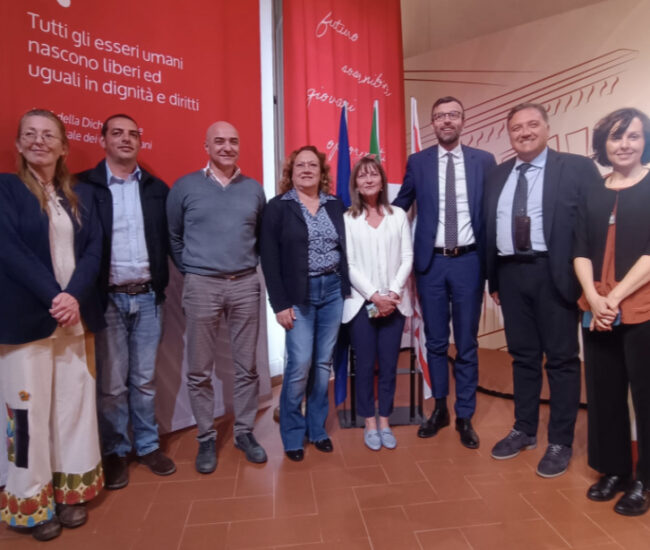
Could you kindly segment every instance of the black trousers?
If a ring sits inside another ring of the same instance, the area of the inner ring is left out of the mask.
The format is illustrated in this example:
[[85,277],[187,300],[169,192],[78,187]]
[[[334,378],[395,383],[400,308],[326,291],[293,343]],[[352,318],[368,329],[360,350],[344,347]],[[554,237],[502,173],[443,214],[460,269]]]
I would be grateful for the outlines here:
[[611,332],[583,331],[588,407],[588,462],[591,467],[603,474],[631,475],[632,469],[630,418],[628,404],[628,387],[631,391],[636,418],[639,459],[637,465],[636,477],[646,485],[650,482],[650,321],[638,324],[616,326]]
[[550,417],[548,429],[548,441],[553,444],[572,445],[580,395],[580,367],[578,337],[578,306],[566,302],[558,293],[551,279],[547,258],[538,258],[530,262],[500,261],[498,271],[500,299],[504,318],[505,332],[509,352],[513,359],[513,370],[515,417],[514,428],[531,436],[536,435],[539,421],[539,400],[542,384],[542,360],[546,357],[545,367],[550,389]]

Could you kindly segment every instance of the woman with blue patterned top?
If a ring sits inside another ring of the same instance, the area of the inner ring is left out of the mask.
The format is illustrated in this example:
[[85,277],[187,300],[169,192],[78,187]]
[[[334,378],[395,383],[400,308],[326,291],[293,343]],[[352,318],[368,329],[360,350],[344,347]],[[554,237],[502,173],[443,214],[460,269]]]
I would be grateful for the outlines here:
[[[342,317],[343,301],[350,291],[345,245],[344,206],[341,200],[329,194],[330,172],[325,155],[309,144],[293,152],[286,161],[280,185],[280,194],[268,203],[263,216],[261,241],[261,261],[271,304],[278,322],[286,331],[287,358],[280,400],[280,432],[287,457],[296,462],[304,459],[303,443],[306,436],[321,452],[331,452],[333,447],[325,429],[328,412],[328,387],[333,351]],[[306,411],[304,416],[300,406],[306,396]]]

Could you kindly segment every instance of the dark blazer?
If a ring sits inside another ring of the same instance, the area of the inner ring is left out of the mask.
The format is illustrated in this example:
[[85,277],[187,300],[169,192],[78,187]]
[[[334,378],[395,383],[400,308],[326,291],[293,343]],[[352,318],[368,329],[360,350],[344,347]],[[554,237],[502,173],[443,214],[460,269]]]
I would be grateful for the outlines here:
[[[309,303],[308,248],[308,230],[299,204],[293,200],[281,200],[282,195],[274,197],[267,205],[262,218],[260,244],[261,263],[272,308],[277,313],[295,305],[305,305]],[[345,230],[343,216],[346,209],[342,201],[338,198],[325,202],[325,208],[339,236],[340,254],[341,258],[339,271],[343,298],[350,294],[350,285],[346,252]]]
[[616,217],[615,252],[615,280],[621,281],[641,255],[650,255],[650,224],[648,220],[650,204],[650,173],[634,186],[617,192],[606,188],[601,178],[599,185],[593,186],[580,203],[579,207],[574,250],[574,257],[583,257],[592,261],[594,281],[600,281],[601,277],[610,216],[618,198]]
[[[165,298],[164,292],[169,280],[169,271],[167,257],[169,253],[169,244],[165,203],[169,190],[168,186],[161,180],[150,174],[141,168],[142,173],[139,186],[141,206],[143,211],[145,238],[149,259],[152,287],[156,294],[156,303],[161,303]],[[112,196],[107,183],[106,164],[104,159],[95,168],[78,174],[79,179],[92,185],[95,190],[95,200],[103,232],[103,241],[101,269],[98,283],[104,308],[107,307],[111,252],[113,215],[113,205]]]
[[92,188],[80,183],[73,188],[79,199],[80,224],[72,214],[65,198],[62,204],[70,216],[74,229],[74,251],[76,266],[68,286],[62,290],[55,278],[50,251],[48,215],[42,210],[37,199],[15,174],[0,174],[0,344],[22,344],[48,337],[56,330],[57,322],[49,313],[53,298],[64,290],[78,300],[82,317],[88,329],[95,332],[103,328],[105,324],[96,284],[101,258],[101,232],[94,205]]
[[[574,233],[577,217],[577,210],[584,193],[589,191],[595,183],[601,179],[595,164],[588,157],[567,153],[559,153],[549,148],[544,174],[542,205],[543,211],[543,226],[545,241],[548,248],[550,275],[555,286],[562,298],[569,303],[575,303],[580,294],[580,288],[572,266]],[[498,200],[505,183],[517,160],[513,158],[497,166],[488,176],[485,195],[487,273],[490,293],[498,292],[496,232],[496,216]]]
[[[438,146],[433,146],[410,156],[408,160],[404,180],[399,192],[393,204],[407,210],[417,200],[418,215],[414,241],[414,267],[416,272],[426,272],[432,260],[438,225],[439,202],[438,173]],[[493,154],[485,151],[461,145],[463,151],[471,222],[479,253],[481,258],[485,258],[484,249],[483,198],[485,176],[496,164]]]

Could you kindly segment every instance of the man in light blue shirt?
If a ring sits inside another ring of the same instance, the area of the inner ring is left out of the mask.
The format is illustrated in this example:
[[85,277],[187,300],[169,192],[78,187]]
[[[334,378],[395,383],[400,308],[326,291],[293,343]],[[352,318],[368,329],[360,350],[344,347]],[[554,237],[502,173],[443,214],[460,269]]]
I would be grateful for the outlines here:
[[543,378],[542,367],[546,370],[550,392],[550,412],[547,449],[537,467],[537,475],[548,478],[563,474],[569,466],[580,394],[580,371],[577,300],[581,292],[572,266],[574,229],[578,206],[592,184],[600,180],[595,164],[586,157],[554,151],[547,146],[550,130],[548,113],[541,104],[525,103],[513,107],[507,117],[507,126],[511,144],[516,156],[496,167],[487,178],[485,203],[487,266],[489,289],[494,300],[502,309],[508,350],[513,360],[513,389],[515,409],[515,423],[508,435],[494,445],[491,454],[494,459],[508,459],[536,446],[539,420],[539,401]]
[[104,303],[107,328],[96,334],[98,411],[106,489],[120,489],[128,484],[128,456],[133,449],[140,461],[156,475],[171,475],[176,469],[173,461],[161,451],[154,408],[155,392],[154,380],[156,356],[162,329],[162,304],[169,277],[167,259],[169,249],[165,205],[168,189],[166,184],[139,167],[137,159],[141,144],[138,126],[131,116],[120,114],[109,117],[103,125],[100,142],[106,153],[106,158],[95,168],[79,175],[80,179],[94,185],[97,208],[104,232],[104,237],[99,285]]

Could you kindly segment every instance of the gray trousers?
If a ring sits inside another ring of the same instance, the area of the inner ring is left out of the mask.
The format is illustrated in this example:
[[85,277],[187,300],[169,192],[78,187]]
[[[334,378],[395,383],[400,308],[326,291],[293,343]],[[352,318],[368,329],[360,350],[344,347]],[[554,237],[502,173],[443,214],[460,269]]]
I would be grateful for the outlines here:
[[233,280],[187,273],[184,278],[182,303],[186,319],[186,353],[188,365],[188,385],[191,407],[197,423],[199,441],[215,439],[217,434],[214,425],[214,393],[212,377],[219,322],[222,314],[228,326],[234,367],[233,407],[235,416],[234,436],[252,431],[258,406],[258,374],[256,368],[256,349],[259,327],[259,313],[260,283],[258,274],[254,272]]

